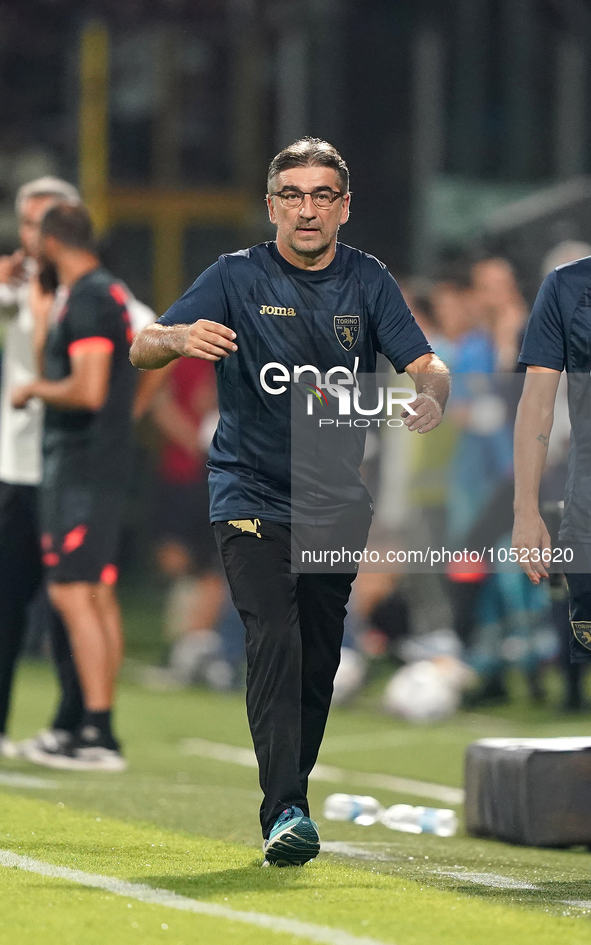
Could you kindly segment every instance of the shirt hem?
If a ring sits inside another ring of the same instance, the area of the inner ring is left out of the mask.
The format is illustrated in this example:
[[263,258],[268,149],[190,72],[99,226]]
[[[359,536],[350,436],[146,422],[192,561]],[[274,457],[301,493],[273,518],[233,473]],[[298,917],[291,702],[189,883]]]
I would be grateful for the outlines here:
[[251,520],[256,518],[265,521],[275,522],[281,524],[291,524],[291,515],[285,515],[278,517],[277,515],[267,514],[260,511],[251,511],[240,511],[221,514],[217,512],[210,513],[210,524],[220,523],[218,522],[226,523],[231,520],[240,520],[244,519]]
[[[426,354],[433,354],[434,352],[432,347],[427,341],[426,345],[424,344],[417,345],[404,354],[401,359],[397,359],[397,363],[393,365],[397,373],[401,374],[405,372],[407,366],[419,357]],[[403,367],[399,367],[400,363]]]
[[548,358],[536,358],[519,356],[518,363],[527,365],[528,366],[538,366],[561,372],[564,370],[564,364],[558,365],[556,361],[549,363],[552,360]]

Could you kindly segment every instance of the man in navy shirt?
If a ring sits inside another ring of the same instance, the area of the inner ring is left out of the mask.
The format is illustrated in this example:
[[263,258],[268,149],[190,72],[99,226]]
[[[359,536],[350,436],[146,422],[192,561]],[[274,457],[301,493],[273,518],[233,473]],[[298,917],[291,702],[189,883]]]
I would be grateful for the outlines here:
[[[520,550],[519,560],[534,585],[548,577],[550,561],[558,561],[566,573],[570,601],[571,639],[571,662],[577,663],[591,662],[591,292],[591,256],[556,268],[549,274],[542,285],[528,322],[520,358],[527,371],[515,426],[515,520],[512,545]],[[564,513],[559,534],[559,546],[552,551],[550,536],[538,508],[540,482],[545,463],[553,420],[555,398],[562,370],[567,372],[569,413],[571,426]]]
[[[277,228],[277,239],[218,259],[160,319],[136,338],[130,354],[135,367],[157,368],[182,355],[216,361],[220,419],[210,452],[210,514],[234,600],[246,627],[248,714],[264,796],[260,814],[267,863],[278,865],[302,864],[319,853],[318,829],[308,815],[307,782],[318,753],[328,713],[340,651],[346,606],[356,569],[305,574],[293,567],[292,408],[290,390],[300,383],[319,388],[354,383],[358,376],[375,372],[377,352],[385,353],[398,372],[408,371],[419,394],[402,416],[409,429],[425,433],[438,426],[449,390],[448,370],[432,351],[385,266],[372,257],[337,242],[338,227],[347,221],[350,201],[348,168],[330,143],[305,137],[277,155],[269,167],[267,203],[271,221]],[[364,549],[371,519],[370,498],[355,469],[342,456],[346,471],[322,485],[324,503],[297,511],[312,540],[330,547]]]

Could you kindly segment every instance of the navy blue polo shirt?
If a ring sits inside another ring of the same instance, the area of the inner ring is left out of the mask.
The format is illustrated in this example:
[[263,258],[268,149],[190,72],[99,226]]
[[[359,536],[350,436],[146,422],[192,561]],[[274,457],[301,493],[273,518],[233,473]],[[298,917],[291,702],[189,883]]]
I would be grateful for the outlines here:
[[[340,367],[356,374],[375,373],[377,352],[382,352],[399,372],[418,357],[433,351],[404,301],[398,286],[384,265],[372,256],[338,243],[334,260],[323,270],[307,271],[293,266],[280,255],[274,242],[267,242],[239,252],[221,256],[158,321],[162,325],[190,324],[204,317],[234,329],[238,351],[216,363],[220,419],[209,454],[210,518],[214,521],[256,517],[277,522],[291,521],[291,408],[290,387],[299,369],[307,365],[306,381],[323,384],[329,370]],[[339,495],[332,495],[334,508],[368,497],[357,470]]]
[[571,429],[564,513],[560,534],[561,539],[572,542],[591,542],[591,257],[587,257],[559,267],[547,276],[540,289],[527,325],[519,361],[526,365],[536,365],[568,373],[568,398]]

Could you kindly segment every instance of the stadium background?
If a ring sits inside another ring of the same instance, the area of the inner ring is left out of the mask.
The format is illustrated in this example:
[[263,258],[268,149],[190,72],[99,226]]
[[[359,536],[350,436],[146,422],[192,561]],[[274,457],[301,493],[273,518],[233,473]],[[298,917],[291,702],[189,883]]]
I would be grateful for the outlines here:
[[[270,235],[261,196],[268,157],[301,134],[321,135],[336,143],[354,170],[355,209],[346,232],[349,242],[375,251],[397,274],[431,273],[440,247],[465,242],[484,232],[504,246],[513,227],[573,197],[575,180],[589,172],[589,43],[591,12],[582,0],[340,0],[173,0],[169,2],[83,3],[55,0],[23,4],[3,0],[2,9],[1,246],[9,250],[15,237],[11,197],[17,182],[40,170],[53,170],[79,182],[100,230],[112,239],[122,273],[139,296],[163,310],[218,253]],[[517,263],[531,293],[543,252],[560,238],[588,236],[586,218],[575,210],[554,222],[554,228]],[[493,212],[549,187],[554,194],[509,214]],[[581,200],[586,195],[585,181],[577,181]]]
[[[490,252],[511,261],[527,306],[534,300],[546,254],[564,240],[591,241],[591,11],[584,0],[190,0],[104,2],[0,0],[0,252],[12,252],[17,240],[13,201],[20,183],[53,172],[78,184],[92,213],[106,263],[160,314],[220,254],[272,237],[262,197],[268,159],[302,133],[326,137],[343,153],[352,171],[353,211],[342,239],[382,258],[408,291],[428,292],[451,273]],[[138,667],[161,663],[168,652],[162,629],[167,582],[156,568],[149,515],[161,442],[149,418],[138,429],[136,486],[130,501],[123,558],[122,589],[128,645],[120,712],[131,768],[120,791],[58,775],[52,788],[73,812],[63,829],[64,862],[95,870],[94,853],[79,838],[108,815],[125,820],[104,840],[139,849],[153,837],[128,824],[140,817],[155,829],[178,832],[175,851],[185,851],[186,832],[256,845],[256,824],[244,825],[257,794],[253,771],[231,768],[236,795],[227,792],[227,766],[193,742],[179,761],[177,747],[184,738],[249,747],[241,695],[165,689],[159,676],[138,673]],[[537,924],[537,911],[563,916],[589,895],[580,880],[583,850],[537,853],[458,837],[444,849],[438,839],[397,836],[376,825],[366,849],[379,842],[382,872],[400,872],[418,906],[424,886],[437,886],[457,902],[479,899],[482,913],[466,911],[456,928],[446,926],[438,910],[444,899],[428,899],[441,927],[441,940],[539,942],[587,941],[585,930]],[[368,687],[351,709],[334,712],[323,761],[384,775],[461,786],[463,748],[479,735],[585,735],[586,710],[576,720],[558,715],[563,683],[550,673],[547,704],[537,704],[520,676],[510,680],[511,704],[462,713],[433,732],[382,715],[381,694],[393,664],[376,659]],[[18,679],[14,737],[29,735],[44,723],[55,690],[44,662],[27,661]],[[215,895],[223,888],[238,906],[259,881],[222,876],[251,866],[252,855],[234,846],[222,866],[219,850],[206,856]],[[23,835],[50,829],[42,807],[28,807],[12,795],[46,799],[51,788],[7,781],[7,811]],[[403,926],[411,895],[396,918],[398,943],[432,941],[430,925]],[[383,802],[421,802],[421,795],[362,786],[353,776],[342,789],[372,790]],[[328,842],[349,844],[349,859],[360,834],[357,827],[321,825]],[[482,867],[483,861],[507,882],[459,880],[452,870]],[[333,921],[354,928],[363,913],[362,895],[347,914],[335,893]],[[32,770],[20,762],[4,762],[7,774],[27,778]],[[130,854],[126,877],[152,877]],[[332,787],[316,783],[312,789],[316,810]],[[361,880],[343,870],[338,879],[347,892]],[[423,609],[423,630],[441,626]],[[29,838],[26,853],[50,855]],[[153,857],[161,886],[167,866]],[[190,879],[178,885],[169,887],[193,895]],[[23,904],[23,941],[29,934]],[[359,871],[365,852],[352,860]],[[511,907],[503,919],[496,905]]]

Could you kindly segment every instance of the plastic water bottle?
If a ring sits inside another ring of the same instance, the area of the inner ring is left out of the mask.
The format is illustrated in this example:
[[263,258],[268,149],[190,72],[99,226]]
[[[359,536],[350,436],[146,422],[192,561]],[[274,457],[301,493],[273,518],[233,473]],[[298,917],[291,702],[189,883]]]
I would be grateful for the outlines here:
[[380,821],[384,811],[383,806],[374,798],[370,796],[339,794],[332,794],[324,801],[323,816],[328,820],[351,821],[359,825],[368,826]]
[[388,828],[404,832],[419,834],[424,832],[434,834],[441,837],[449,837],[454,836],[457,830],[458,823],[456,814],[453,810],[429,808],[420,806],[416,807],[404,804],[396,804],[384,811],[380,821]]

